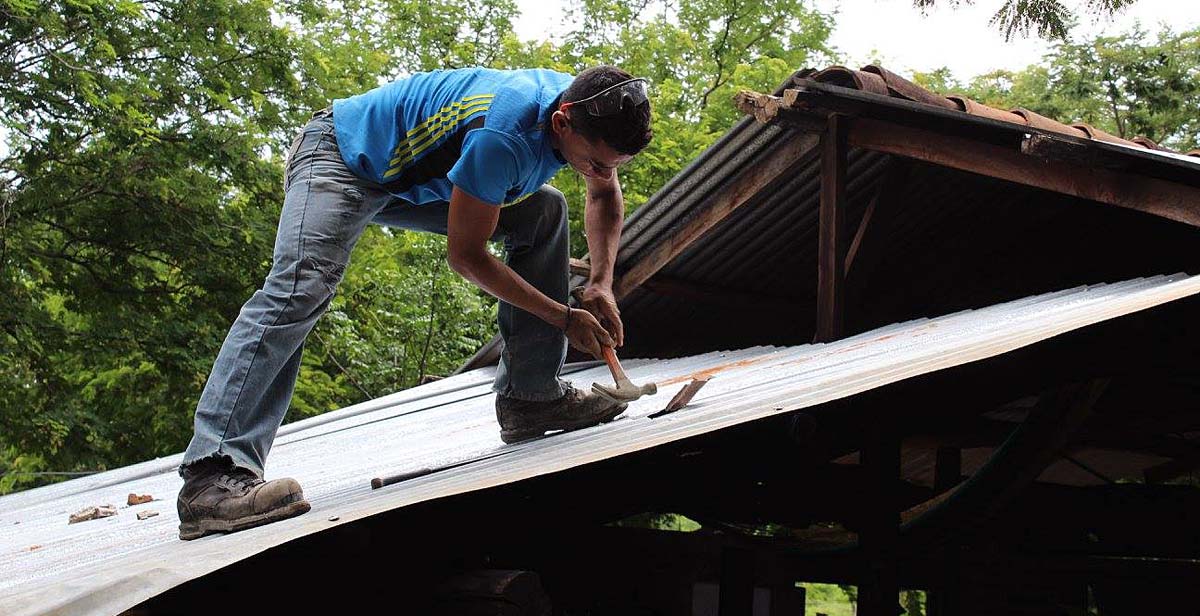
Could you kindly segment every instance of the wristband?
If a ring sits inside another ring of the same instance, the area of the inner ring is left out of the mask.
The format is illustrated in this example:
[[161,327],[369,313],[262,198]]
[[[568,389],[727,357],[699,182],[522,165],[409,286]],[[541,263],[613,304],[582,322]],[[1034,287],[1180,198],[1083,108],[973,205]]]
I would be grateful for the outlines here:
[[569,305],[565,305],[567,312],[566,311],[565,324],[563,330],[565,332],[569,331],[569,327],[571,322],[571,316],[572,310]]

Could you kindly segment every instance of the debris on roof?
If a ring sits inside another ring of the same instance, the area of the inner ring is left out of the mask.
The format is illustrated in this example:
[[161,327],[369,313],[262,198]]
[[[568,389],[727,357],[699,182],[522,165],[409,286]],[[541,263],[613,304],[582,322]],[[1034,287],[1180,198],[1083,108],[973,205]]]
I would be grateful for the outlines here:
[[149,495],[139,495],[135,493],[131,493],[128,495],[127,504],[129,506],[134,506],[150,502],[154,500],[153,496]]
[[108,517],[117,515],[117,511],[115,507],[111,505],[103,505],[99,506],[90,506],[74,513],[69,516],[69,524],[75,524],[81,522]]

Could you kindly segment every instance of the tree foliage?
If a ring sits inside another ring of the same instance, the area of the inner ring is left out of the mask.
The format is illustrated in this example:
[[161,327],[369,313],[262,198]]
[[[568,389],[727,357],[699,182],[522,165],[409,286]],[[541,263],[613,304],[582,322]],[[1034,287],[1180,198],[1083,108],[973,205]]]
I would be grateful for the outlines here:
[[959,84],[944,70],[917,76],[930,88],[941,92],[961,91],[981,102],[1001,108],[1025,107],[1047,116],[1068,122],[1081,121],[1126,139],[1141,135],[1169,148],[1187,152],[1200,146],[1200,28],[1178,33],[1165,29],[1153,37],[1139,26],[1123,34],[1081,42],[1066,41],[1056,44],[1043,63],[1018,71],[999,70],[977,77],[965,84]]
[[[833,25],[829,16],[809,8],[803,0],[700,0],[688,3],[651,3],[635,0],[579,0],[572,4],[570,16],[578,26],[558,43],[542,42],[523,45],[504,66],[538,66],[573,72],[600,63],[614,64],[651,81],[654,138],[649,147],[619,171],[628,212],[642,205],[654,192],[742,117],[730,101],[739,88],[770,91],[797,69],[831,60],[832,55],[826,43]],[[574,173],[560,173],[552,183],[566,194],[570,203],[581,207],[584,201],[584,182]],[[586,253],[581,212],[572,214],[573,254]]]
[[[281,200],[282,152],[315,108],[416,71],[460,66],[545,67],[571,72],[605,62],[651,79],[655,140],[620,173],[628,208],[631,212],[741,117],[728,100],[737,89],[771,90],[794,70],[833,61],[827,45],[832,20],[798,0],[699,0],[687,4],[638,0],[575,0],[569,4],[570,31],[554,40],[521,41],[511,32],[517,6],[510,0],[0,0],[0,140],[0,493],[55,479],[38,473],[98,471],[182,450],[190,437],[193,409],[221,342],[240,306],[267,274]],[[448,269],[443,238],[371,228],[362,237],[329,312],[309,338],[289,419],[313,415],[411,386],[426,376],[448,373],[494,333],[495,302]],[[1148,38],[1143,34],[1059,45],[1044,65],[956,84],[946,70],[919,77],[943,90],[965,89],[984,102],[1026,106],[1055,117],[1086,120],[1119,135],[1143,134],[1179,149],[1196,146],[1198,32]],[[582,232],[583,182],[568,170],[553,181],[570,200],[574,255],[587,251]],[[1089,8],[1111,12],[1128,2],[1095,0]]]
[[[824,51],[831,23],[796,0],[707,0],[689,5],[656,5],[620,0],[582,0],[571,5],[575,28],[557,41],[522,42],[512,34],[513,0],[63,0],[0,0],[0,98],[5,110],[0,123],[0,336],[0,493],[53,479],[37,473],[98,471],[182,450],[190,437],[193,408],[230,322],[268,271],[281,196],[282,152],[313,109],[415,71],[462,66],[549,67],[572,72],[597,63],[617,63],[654,81],[655,144],[622,174],[628,206],[635,208],[738,118],[727,99],[737,87],[768,89]],[[494,333],[494,301],[448,270],[442,238],[370,228],[360,242],[330,311],[309,337],[289,419],[313,415],[413,385],[426,375],[448,373]],[[571,198],[575,254],[581,254],[582,182],[566,171],[555,181]]]
[[[1080,10],[1100,18],[1107,18],[1135,4],[1138,0],[1088,0],[1072,3],[1078,8],[1073,8],[1060,0],[1005,0],[990,20],[990,24],[1001,30],[1007,41],[1018,35],[1027,36],[1032,32],[1043,38],[1065,40],[1068,36],[1071,25],[1077,21]],[[972,5],[975,0],[913,0],[913,5],[924,12],[936,6],[947,5],[954,7],[963,4]]]
[[208,355],[265,261],[262,247],[272,240],[270,204],[277,196],[278,163],[266,155],[272,132],[293,123],[294,102],[303,98],[290,34],[272,25],[269,5],[263,3],[117,2],[66,0],[0,3],[6,26],[0,35],[0,83],[9,153],[0,163],[0,243],[0,464],[27,469],[80,470],[170,453],[188,430],[188,396],[203,383]]

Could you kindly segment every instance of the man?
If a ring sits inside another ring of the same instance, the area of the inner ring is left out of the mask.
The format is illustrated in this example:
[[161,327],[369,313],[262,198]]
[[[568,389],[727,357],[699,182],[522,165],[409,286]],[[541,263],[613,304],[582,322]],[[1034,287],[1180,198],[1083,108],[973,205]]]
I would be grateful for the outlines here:
[[[466,69],[419,74],[335,103],[316,115],[292,144],[288,157],[284,204],[275,244],[273,265],[263,285],[242,308],[221,349],[197,407],[194,434],[179,471],[186,481],[178,497],[181,540],[218,532],[231,532],[302,514],[310,509],[295,479],[262,480],[265,459],[291,400],[304,340],[328,306],[355,243],[368,223],[446,234],[450,267],[499,299],[499,328],[505,344],[494,385],[501,437],[507,444],[543,435],[546,431],[577,429],[614,419],[626,406],[578,390],[558,378],[569,344],[600,357],[601,345],[621,346],[624,332],[611,287],[624,207],[616,169],[650,143],[650,111],[645,81],[614,67],[600,66],[572,76],[545,70]],[[593,272],[583,294],[584,310],[568,307],[568,233],[566,199],[546,183],[563,165],[571,165],[586,181],[585,225]],[[488,253],[488,240],[504,241],[505,263]]]

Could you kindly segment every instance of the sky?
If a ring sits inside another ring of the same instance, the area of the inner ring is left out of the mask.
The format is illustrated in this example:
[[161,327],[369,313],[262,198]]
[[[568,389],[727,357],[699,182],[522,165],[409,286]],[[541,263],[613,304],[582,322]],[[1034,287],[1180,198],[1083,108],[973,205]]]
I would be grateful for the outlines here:
[[[817,9],[837,13],[831,42],[848,64],[856,68],[878,58],[889,69],[902,74],[948,66],[956,77],[962,80],[1000,68],[1019,69],[1038,62],[1051,46],[1034,36],[1005,42],[997,27],[988,24],[1004,0],[976,0],[971,6],[941,6],[923,16],[910,0],[812,0]],[[1133,6],[1112,18],[1098,22],[1086,15],[1072,32],[1073,38],[1091,38],[1100,34],[1115,34],[1126,30],[1139,20],[1150,32],[1156,32],[1162,23],[1168,23],[1176,32],[1200,25],[1200,0],[1138,0]],[[525,39],[540,39],[564,30],[561,23],[563,0],[517,0],[523,14],[515,25],[516,34]],[[1066,5],[1074,9],[1085,3],[1067,0]]]

